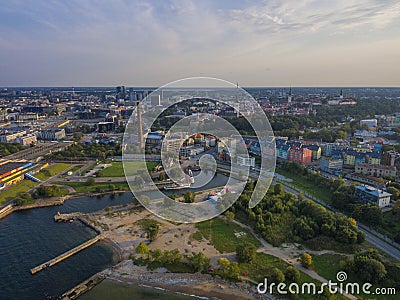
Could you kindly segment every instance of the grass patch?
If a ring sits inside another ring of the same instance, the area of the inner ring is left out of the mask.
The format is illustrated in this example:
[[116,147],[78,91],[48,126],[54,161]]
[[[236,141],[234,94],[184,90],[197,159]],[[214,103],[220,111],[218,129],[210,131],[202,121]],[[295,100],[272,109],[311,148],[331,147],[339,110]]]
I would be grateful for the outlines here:
[[277,173],[293,180],[293,182],[289,183],[310,194],[317,198],[322,200],[327,203],[331,203],[331,201],[330,197],[331,191],[328,190],[322,187],[317,186],[314,182],[308,181],[302,174],[291,172],[280,168],[275,170]]
[[70,176],[66,173],[70,172],[74,173],[73,174],[81,168],[84,166],[81,163],[80,165],[76,165],[67,172],[59,176],[62,178],[66,178],[64,177]]
[[[220,253],[229,252],[235,252],[237,247],[238,246],[244,244],[252,244],[257,248],[261,246],[261,243],[253,236],[251,232],[246,229],[241,227],[238,225],[233,223],[229,223],[217,217],[217,218],[199,223],[196,224],[196,226],[204,237],[209,240]],[[246,233],[238,238],[234,235],[239,232],[243,232]]]
[[6,202],[11,200],[15,198],[22,193],[24,193],[35,187],[35,186],[39,184],[29,180],[23,180],[23,181],[7,189],[0,192],[0,205],[4,204]]
[[[21,194],[26,192],[30,190],[39,184],[39,183],[26,179],[25,179],[20,182],[0,192],[0,205],[1,205],[8,201],[12,200]],[[47,168],[42,170],[34,175],[37,178],[43,181],[62,172],[66,169],[71,166],[71,164],[59,163],[51,166]]]
[[146,218],[139,220],[134,223],[138,225],[143,229],[148,229],[150,227],[154,225],[159,225],[160,223],[152,219]]
[[112,191],[128,191],[129,187],[127,182],[115,182],[111,183],[105,182],[99,182],[92,185],[89,185],[85,182],[55,182],[55,184],[57,184],[69,186],[73,188],[79,193],[87,193],[94,192],[98,193]]
[[[247,276],[254,280],[258,282],[264,282],[264,278],[270,278],[274,268],[279,268],[284,274],[286,267],[290,265],[288,264],[281,259],[274,256],[263,253],[257,253],[255,260],[251,263],[239,263],[240,273],[243,274],[246,272]],[[314,283],[317,287],[318,292],[322,283],[312,278],[308,275],[300,271],[300,278],[298,283],[300,287],[304,283]],[[297,299],[316,299],[315,295],[300,294],[292,298]],[[331,295],[333,297],[328,299],[347,299],[340,295]],[[285,284],[289,285],[290,281]],[[268,279],[268,283],[272,282]]]
[[180,261],[181,262],[176,262],[172,264],[159,262],[155,261],[150,261],[146,259],[140,258],[136,259],[133,259],[133,261],[136,265],[147,266],[148,270],[153,270],[159,268],[165,268],[169,271],[173,273],[195,273],[195,271],[191,266],[184,262]]
[[39,173],[35,174],[36,175],[34,176],[43,181],[49,179],[49,178],[59,174],[66,170],[68,168],[72,166],[71,164],[63,163],[58,163],[53,165],[52,165],[49,167],[40,171]]
[[201,241],[203,240],[203,236],[200,231],[195,231],[197,232],[193,233],[192,238],[197,241]]
[[362,249],[362,246],[359,244],[346,244],[340,243],[334,240],[333,238],[321,235],[309,240],[302,242],[303,245],[307,248],[311,250],[317,251],[326,250],[331,250],[342,253],[347,253],[351,254],[356,252]]
[[[97,174],[98,177],[124,177],[125,175],[123,164],[122,162],[111,162],[112,166],[111,166],[99,171]],[[140,170],[141,163],[133,162],[128,162],[129,166],[129,172],[133,174]],[[158,165],[158,162],[146,162],[147,168],[147,170],[151,170],[156,166]]]
[[336,280],[336,275],[340,270],[341,272],[340,262],[343,261],[347,260],[347,257],[341,255],[333,254],[325,254],[321,255],[312,255],[312,260],[313,262],[312,267],[317,273],[323,277],[328,280],[332,280],[332,281]]

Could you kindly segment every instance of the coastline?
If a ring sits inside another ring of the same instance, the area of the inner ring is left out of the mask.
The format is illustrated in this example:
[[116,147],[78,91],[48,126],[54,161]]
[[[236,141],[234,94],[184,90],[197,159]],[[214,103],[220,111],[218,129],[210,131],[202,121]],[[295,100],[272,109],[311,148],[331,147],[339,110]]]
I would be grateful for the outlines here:
[[99,273],[107,280],[120,284],[131,286],[138,286],[145,287],[172,292],[184,295],[205,299],[237,300],[264,299],[273,299],[273,297],[265,295],[258,294],[255,286],[249,284],[244,282],[230,282],[218,277],[214,277],[208,274],[194,273],[196,274],[186,273],[169,273],[166,269],[162,268],[151,271],[144,266],[135,266],[131,260],[124,260],[116,265]]
[[3,204],[0,208],[0,220],[12,213],[16,211],[32,209],[46,207],[63,205],[65,201],[71,200],[82,197],[97,197],[121,192],[123,193],[130,192],[128,190],[124,191],[112,191],[93,194],[94,193],[78,193],[70,195],[59,197],[44,198],[36,199],[36,203],[20,206],[13,205],[13,199]]

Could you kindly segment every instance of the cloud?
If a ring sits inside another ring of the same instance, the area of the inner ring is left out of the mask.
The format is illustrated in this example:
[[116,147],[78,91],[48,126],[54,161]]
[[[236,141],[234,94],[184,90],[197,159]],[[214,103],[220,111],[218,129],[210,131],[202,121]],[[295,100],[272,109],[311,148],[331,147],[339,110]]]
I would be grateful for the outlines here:
[[[345,44],[351,50],[382,40],[388,46],[398,45],[400,5],[397,1],[357,0],[275,0],[255,2],[239,1],[209,1],[173,0],[169,1],[83,0],[56,1],[52,0],[40,0],[30,1],[8,0],[0,8],[0,67],[7,67],[7,72],[0,75],[0,85],[11,84],[60,84],[64,81],[95,85],[120,81],[126,84],[162,84],[171,79],[201,74],[225,77],[233,76],[235,80],[259,83],[267,64],[277,74],[290,61],[295,65],[293,58],[305,61],[310,51],[320,54],[329,53],[329,60],[341,59],[333,50]],[[38,72],[22,72],[25,67]],[[384,55],[387,50],[383,47],[378,50]],[[309,75],[310,85],[313,77],[318,75]],[[58,81],[55,69],[59,71]]]

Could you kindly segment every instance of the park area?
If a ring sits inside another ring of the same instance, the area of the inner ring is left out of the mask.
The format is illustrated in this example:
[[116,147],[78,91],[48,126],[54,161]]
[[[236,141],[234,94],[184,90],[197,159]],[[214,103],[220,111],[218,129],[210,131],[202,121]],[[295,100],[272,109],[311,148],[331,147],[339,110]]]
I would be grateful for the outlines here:
[[[111,166],[105,168],[101,170],[97,173],[97,177],[125,177],[123,162],[113,162],[112,161]],[[140,165],[142,164],[135,162],[128,162],[129,172],[133,174],[140,170]],[[147,170],[151,170],[158,165],[158,162],[146,162],[147,166]]]
[[[22,193],[24,193],[30,190],[39,184],[30,180],[25,179],[20,182],[0,192],[0,205],[15,198]],[[63,172],[68,168],[71,167],[71,164],[61,163],[57,163],[46,168],[35,174],[35,177],[43,181],[44,181],[54,176]]]

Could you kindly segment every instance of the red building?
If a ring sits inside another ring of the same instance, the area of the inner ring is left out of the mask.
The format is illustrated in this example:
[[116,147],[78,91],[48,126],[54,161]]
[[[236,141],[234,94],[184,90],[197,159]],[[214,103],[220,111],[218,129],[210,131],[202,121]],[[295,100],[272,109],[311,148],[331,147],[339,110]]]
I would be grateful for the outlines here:
[[306,148],[294,146],[291,146],[289,153],[289,160],[295,162],[302,164],[307,164],[311,163],[312,159],[312,150]]

